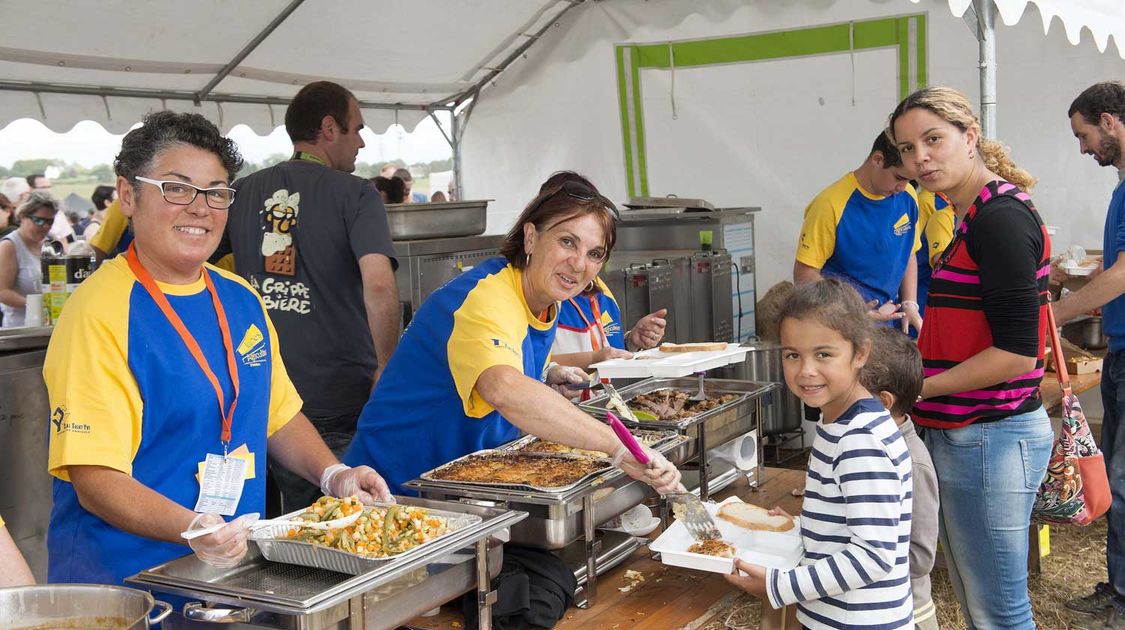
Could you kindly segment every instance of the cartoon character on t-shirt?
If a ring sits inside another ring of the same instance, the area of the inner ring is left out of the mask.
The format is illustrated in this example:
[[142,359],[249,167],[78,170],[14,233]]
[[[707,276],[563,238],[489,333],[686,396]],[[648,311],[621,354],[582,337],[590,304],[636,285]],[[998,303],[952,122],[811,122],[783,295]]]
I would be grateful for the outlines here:
[[262,254],[264,258],[265,272],[290,276],[295,275],[295,265],[296,253],[291,231],[296,226],[299,210],[300,192],[289,194],[286,189],[279,189],[264,204],[263,218],[270,231],[263,233]]

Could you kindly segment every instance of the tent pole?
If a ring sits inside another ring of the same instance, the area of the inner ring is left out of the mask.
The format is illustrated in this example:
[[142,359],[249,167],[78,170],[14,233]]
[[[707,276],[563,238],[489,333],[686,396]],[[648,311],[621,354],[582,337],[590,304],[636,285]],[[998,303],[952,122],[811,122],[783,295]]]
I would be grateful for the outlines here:
[[221,82],[287,18],[291,14],[301,5],[304,0],[292,0],[289,5],[270,21],[264,29],[260,32],[221,69],[196,95],[196,104],[200,103]]
[[[456,196],[456,200],[464,199],[464,194],[462,186],[462,167],[461,144],[461,137],[457,115],[454,109],[450,109],[452,138],[450,143],[452,150],[454,184]],[[451,198],[450,202],[455,200]]]
[[984,138],[996,138],[996,89],[997,71],[995,29],[993,0],[973,0],[974,8],[977,15],[977,37],[979,44],[980,82],[980,102],[982,131]]

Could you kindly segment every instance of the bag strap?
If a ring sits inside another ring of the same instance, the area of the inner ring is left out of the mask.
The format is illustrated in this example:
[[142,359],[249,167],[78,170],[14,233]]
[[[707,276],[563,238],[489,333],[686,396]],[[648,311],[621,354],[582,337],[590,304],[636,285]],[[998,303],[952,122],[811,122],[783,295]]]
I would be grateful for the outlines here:
[[1064,397],[1072,395],[1072,391],[1069,377],[1062,351],[1062,346],[1053,312],[1052,305],[1048,302],[1047,307],[1048,339],[1052,348],[1052,361],[1054,364],[1057,378]]

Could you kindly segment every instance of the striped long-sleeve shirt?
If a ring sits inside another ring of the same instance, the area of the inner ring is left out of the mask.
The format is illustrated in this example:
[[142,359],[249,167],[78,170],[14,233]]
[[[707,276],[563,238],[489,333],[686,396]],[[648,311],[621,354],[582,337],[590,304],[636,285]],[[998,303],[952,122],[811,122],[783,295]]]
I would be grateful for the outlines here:
[[873,398],[858,401],[833,423],[818,425],[808,468],[801,522],[801,531],[805,552],[799,566],[789,570],[767,569],[766,588],[769,601],[776,608],[797,602],[799,621],[808,628],[896,629],[913,627],[913,608],[909,571],[909,551],[912,504],[911,462],[907,446],[888,412]]

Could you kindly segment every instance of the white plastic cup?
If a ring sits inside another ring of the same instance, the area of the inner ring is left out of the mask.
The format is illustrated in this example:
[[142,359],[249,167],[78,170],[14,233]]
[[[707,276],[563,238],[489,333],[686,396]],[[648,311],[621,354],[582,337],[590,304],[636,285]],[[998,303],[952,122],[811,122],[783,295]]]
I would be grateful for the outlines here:
[[25,319],[25,326],[40,326],[44,325],[43,312],[43,298],[42,294],[29,294],[26,296]]

